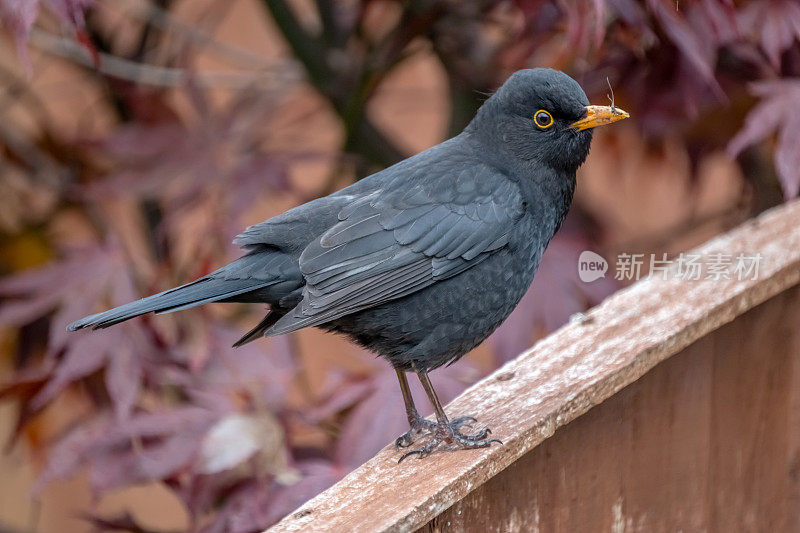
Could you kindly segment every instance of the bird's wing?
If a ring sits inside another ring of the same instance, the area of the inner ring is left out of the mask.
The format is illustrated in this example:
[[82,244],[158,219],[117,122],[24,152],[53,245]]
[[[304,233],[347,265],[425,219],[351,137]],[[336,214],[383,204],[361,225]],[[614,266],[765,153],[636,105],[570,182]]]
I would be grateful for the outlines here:
[[307,246],[300,256],[300,268],[306,282],[301,303],[268,331],[267,335],[275,335],[322,323],[405,296],[469,268],[508,243],[508,233],[523,213],[523,201],[517,185],[489,166],[473,165],[433,179],[415,179],[398,181],[350,203],[338,212],[338,222]]
[[291,209],[279,215],[249,227],[234,239],[234,243],[245,249],[254,249],[264,245],[273,246],[297,258],[308,244],[338,221],[337,214],[359,196],[345,194],[344,190],[336,194],[316,199]]

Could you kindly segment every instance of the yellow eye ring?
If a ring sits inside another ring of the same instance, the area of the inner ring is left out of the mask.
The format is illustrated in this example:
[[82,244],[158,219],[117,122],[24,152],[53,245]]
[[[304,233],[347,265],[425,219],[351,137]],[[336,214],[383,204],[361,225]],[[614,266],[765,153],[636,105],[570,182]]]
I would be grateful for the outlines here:
[[554,122],[552,115],[547,111],[543,109],[539,109],[534,115],[533,120],[537,127],[541,129],[546,129],[552,126]]

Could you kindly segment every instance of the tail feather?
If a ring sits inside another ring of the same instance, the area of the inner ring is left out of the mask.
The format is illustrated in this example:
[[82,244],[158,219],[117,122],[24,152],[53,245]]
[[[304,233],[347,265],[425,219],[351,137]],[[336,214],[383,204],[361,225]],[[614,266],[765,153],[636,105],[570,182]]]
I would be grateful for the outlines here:
[[264,333],[282,317],[285,313],[273,309],[259,322],[260,323],[248,332],[232,345],[236,348],[256,340],[264,336]]
[[152,296],[100,313],[85,317],[67,326],[67,330],[72,331],[89,327],[96,329],[105,328],[149,312],[166,313],[180,310],[211,302],[227,299],[274,284],[277,280],[231,279],[217,278],[209,276],[182,286],[174,288]]
[[[149,312],[169,313],[216,301],[235,302],[259,302],[266,303],[279,302],[302,286],[303,280],[296,259],[272,247],[264,246],[250,252],[216,271],[195,281],[101,313],[85,317],[66,327],[70,331],[86,328],[98,329],[108,327]],[[272,326],[283,313],[271,312],[261,325]],[[246,336],[240,342],[245,342],[251,338]],[[257,333],[253,329],[253,339]]]

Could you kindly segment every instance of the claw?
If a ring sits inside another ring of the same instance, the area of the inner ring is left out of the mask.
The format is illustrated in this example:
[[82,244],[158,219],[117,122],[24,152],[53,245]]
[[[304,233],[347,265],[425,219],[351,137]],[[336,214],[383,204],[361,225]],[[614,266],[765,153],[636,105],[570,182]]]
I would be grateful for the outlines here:
[[491,430],[489,428],[485,428],[478,433],[473,435],[465,435],[458,432],[454,435],[455,438],[460,439],[465,439],[471,441],[476,441],[485,439],[489,435],[491,434]]
[[440,425],[421,418],[419,422],[412,425],[412,429],[395,441],[396,448],[406,448],[412,444],[416,435],[423,433],[432,433],[432,439],[425,445],[417,449],[406,452],[399,458],[398,463],[413,455],[417,455],[421,459],[431,454],[440,444],[445,443],[455,444],[458,449],[472,449],[485,448],[496,442],[502,444],[499,439],[485,439],[492,433],[490,429],[486,428],[473,435],[468,435],[461,432],[459,428],[464,427],[470,427],[470,423],[477,422],[476,418],[467,416],[454,419],[446,424]]
[[395,448],[397,449],[410,447],[413,444],[417,437],[435,432],[437,424],[418,415],[411,421],[411,427],[409,431],[397,438],[395,442]]
[[437,441],[433,441],[425,446],[419,449],[409,451],[402,455],[398,460],[398,464],[408,457],[414,455],[418,455],[420,460],[421,459],[428,456],[432,452],[436,445],[431,446]]
[[455,419],[451,421],[451,427],[455,430],[461,427],[466,427],[471,428],[471,424],[477,422],[476,418],[469,416],[464,416]]
[[407,432],[407,433],[397,438],[395,442],[395,449],[405,448],[413,444],[413,438],[408,434],[411,432]]

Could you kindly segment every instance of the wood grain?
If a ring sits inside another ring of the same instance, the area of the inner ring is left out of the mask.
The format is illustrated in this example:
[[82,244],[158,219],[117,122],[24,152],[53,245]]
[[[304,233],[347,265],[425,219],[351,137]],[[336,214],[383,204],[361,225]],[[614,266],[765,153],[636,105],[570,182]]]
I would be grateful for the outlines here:
[[[695,343],[732,342],[708,337],[711,333],[760,304],[792,288],[800,279],[800,202],[790,203],[768,212],[695,250],[708,257],[715,253],[763,255],[757,279],[692,281],[647,279],[619,292],[578,320],[562,328],[460,395],[446,408],[451,415],[476,414],[505,444],[487,449],[436,454],[425,460],[409,460],[397,465],[398,453],[390,445],[327,491],[314,498],[273,527],[270,531],[407,531],[419,528],[489,481],[503,478],[497,475],[552,436],[554,432],[634,382],[657,365]],[[692,435],[672,436],[666,419],[647,421],[642,413],[625,430],[638,433],[647,424],[663,424],[659,431],[648,433],[650,439],[674,439],[674,445],[687,447],[681,458],[693,463],[659,466],[668,478],[662,483],[677,496],[705,494],[714,483],[737,482],[736,473],[764,442],[764,437],[747,449],[735,448],[735,463],[720,465],[712,480],[683,475],[684,468],[701,469],[715,457],[730,461],[729,454],[714,451],[732,446],[740,421],[729,416],[716,421],[720,435],[707,433],[705,450],[698,457],[689,452],[698,449]],[[715,379],[728,380],[740,387],[761,387],[754,375],[726,375],[716,357],[682,377],[661,377],[670,383],[654,383],[663,390],[637,396],[619,395],[626,401],[643,405],[637,412],[645,413],[664,402],[663,394],[685,389],[684,396],[697,399],[695,410],[688,399],[674,406],[674,416],[711,421],[734,387],[716,390]],[[637,489],[641,467],[673,461],[651,446],[649,454],[633,448],[634,438],[624,443],[629,461],[614,471],[599,471],[595,477],[561,480],[565,498],[576,483],[593,485],[609,494],[641,493],[637,498],[615,502],[616,527],[637,516],[632,510],[650,508],[648,491]],[[540,519],[568,523],[572,514],[555,505],[554,495],[537,494]],[[613,435],[596,433],[583,437],[588,453],[601,463]],[[742,504],[741,496],[731,493],[710,506],[708,513],[690,519],[699,524],[728,505]],[[777,383],[791,373],[775,370],[759,379]],[[742,416],[769,418],[760,407],[744,409]],[[591,509],[588,502],[584,516],[605,516],[606,507]],[[772,495],[757,492],[747,495],[761,502],[771,501]],[[607,409],[609,424],[621,414]],[[546,445],[552,455],[569,453]],[[797,435],[785,435],[786,443],[798,441]],[[794,500],[798,500],[797,486],[790,486]],[[722,523],[723,517],[713,517],[714,523]]]
[[419,532],[482,531],[536,531],[559,532],[590,531],[663,532],[686,531],[800,531],[800,526],[793,498],[800,486],[797,469],[800,452],[796,411],[800,370],[800,333],[795,326],[800,318],[800,290],[795,288],[772,299],[688,347],[600,405],[559,430],[547,440],[423,527]]

